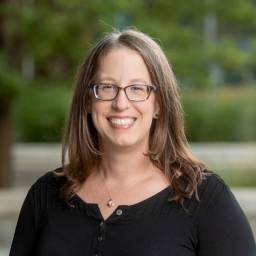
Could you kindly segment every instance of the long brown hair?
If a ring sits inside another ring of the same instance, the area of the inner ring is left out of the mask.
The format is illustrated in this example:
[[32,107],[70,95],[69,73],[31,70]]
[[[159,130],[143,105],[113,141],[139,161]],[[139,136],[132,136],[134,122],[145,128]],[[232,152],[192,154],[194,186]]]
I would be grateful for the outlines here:
[[[58,177],[62,176],[66,176],[66,181],[60,192],[60,197],[69,205],[68,200],[75,195],[74,191],[79,188],[98,163],[101,152],[99,152],[97,131],[93,124],[91,116],[87,111],[87,107],[89,98],[89,91],[88,86],[93,80],[97,74],[102,60],[110,51],[116,50],[122,47],[128,47],[138,52],[144,60],[148,68],[155,86],[157,86],[157,92],[160,103],[160,114],[157,120],[153,119],[150,130],[149,151],[147,155],[155,166],[164,172],[170,183],[175,196],[170,200],[180,203],[183,208],[183,203],[184,197],[190,198],[193,194],[199,202],[197,190],[198,185],[201,184],[206,166],[192,155],[184,145],[188,145],[184,132],[183,113],[177,90],[177,84],[171,67],[166,57],[161,48],[154,40],[144,33],[134,30],[129,29],[121,31],[115,30],[103,38],[92,48],[84,59],[78,71],[75,86],[73,98],[66,124],[62,147],[62,169],[61,173],[55,172]],[[178,170],[183,174],[178,177]]]

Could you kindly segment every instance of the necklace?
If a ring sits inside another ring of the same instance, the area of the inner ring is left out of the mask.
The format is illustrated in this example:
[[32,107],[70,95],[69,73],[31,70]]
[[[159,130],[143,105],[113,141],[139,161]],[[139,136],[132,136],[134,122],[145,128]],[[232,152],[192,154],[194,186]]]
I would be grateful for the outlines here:
[[[100,172],[105,186],[110,198],[107,203],[108,206],[110,207],[114,206],[114,203],[113,198],[112,198],[108,189],[105,181],[100,167],[99,166],[99,170]],[[150,162],[146,169],[136,178],[129,184],[127,185],[125,189],[124,189],[120,192],[119,193],[115,198],[116,198],[123,192],[133,183],[147,171],[151,162]]]

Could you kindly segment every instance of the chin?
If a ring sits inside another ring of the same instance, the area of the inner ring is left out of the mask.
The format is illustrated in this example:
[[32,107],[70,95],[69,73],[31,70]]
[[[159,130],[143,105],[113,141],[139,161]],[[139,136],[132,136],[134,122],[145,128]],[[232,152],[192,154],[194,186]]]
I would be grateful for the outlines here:
[[123,148],[131,147],[137,144],[135,143],[137,142],[134,142],[130,140],[126,139],[127,140],[120,140],[116,139],[113,141],[115,146]]
[[127,136],[123,137],[123,136],[121,137],[117,137],[112,140],[112,142],[116,147],[123,148],[131,148],[140,147],[144,148],[145,143],[147,143],[148,145],[149,141],[148,140],[144,138],[144,139],[132,136],[133,137]]
[[120,133],[118,137],[118,135],[114,136],[110,136],[108,139],[108,140],[113,146],[120,147],[129,147],[134,145],[137,144],[138,140],[138,138],[136,138],[133,136],[129,136],[128,134],[126,135],[122,134],[121,136]]

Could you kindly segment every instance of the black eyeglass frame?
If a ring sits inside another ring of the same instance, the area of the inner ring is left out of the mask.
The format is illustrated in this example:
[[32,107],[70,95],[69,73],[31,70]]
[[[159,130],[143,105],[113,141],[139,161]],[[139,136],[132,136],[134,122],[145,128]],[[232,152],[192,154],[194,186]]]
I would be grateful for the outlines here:
[[[137,102],[142,101],[144,101],[148,99],[152,90],[157,91],[157,87],[153,85],[139,84],[135,84],[124,87],[120,87],[112,84],[102,83],[100,83],[96,84],[91,84],[87,87],[93,89],[94,94],[97,99],[107,101],[115,100],[118,95],[119,91],[123,90],[124,91],[126,96],[128,100]],[[148,94],[147,98],[146,98],[142,100],[133,100],[129,98],[126,92],[126,89],[130,87],[134,86],[136,85],[140,85],[147,86],[148,90]],[[95,86],[98,85],[108,85],[116,87],[118,90],[116,96],[112,99],[103,99],[98,97],[96,92],[95,90]]]

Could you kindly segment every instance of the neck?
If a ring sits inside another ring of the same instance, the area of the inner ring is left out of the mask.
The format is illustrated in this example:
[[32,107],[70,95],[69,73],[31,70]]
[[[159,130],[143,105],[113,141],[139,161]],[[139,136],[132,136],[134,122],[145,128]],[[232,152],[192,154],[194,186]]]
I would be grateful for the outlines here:
[[101,149],[104,154],[100,160],[100,168],[105,180],[110,180],[116,183],[128,183],[135,178],[139,176],[144,172],[149,169],[150,161],[149,157],[148,157],[143,154],[148,152],[148,148],[144,147],[143,151],[141,147],[139,148],[128,148],[120,150],[120,148],[113,147],[111,148],[103,148]]

